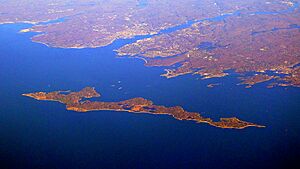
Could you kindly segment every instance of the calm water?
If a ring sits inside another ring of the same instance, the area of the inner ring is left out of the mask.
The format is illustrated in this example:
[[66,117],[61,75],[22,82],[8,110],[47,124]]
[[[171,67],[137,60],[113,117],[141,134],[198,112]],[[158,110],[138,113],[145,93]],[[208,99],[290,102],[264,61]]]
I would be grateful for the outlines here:
[[[189,75],[171,79],[166,79],[159,76],[163,72],[163,68],[154,68],[144,67],[141,60],[121,58],[116,58],[112,51],[127,41],[119,41],[107,47],[94,49],[60,49],[50,48],[30,41],[31,34],[21,34],[17,33],[20,29],[29,27],[29,25],[0,25],[0,94],[1,98],[0,111],[0,145],[1,165],[5,165],[9,168],[86,168],[184,168],[242,168],[246,169],[259,168],[278,168],[294,161],[299,156],[300,108],[300,89],[294,88],[279,88],[269,89],[265,88],[266,84],[259,84],[250,89],[246,89],[242,86],[237,86],[238,81],[235,75],[220,79],[198,80],[196,76]],[[66,111],[64,105],[54,102],[38,101],[21,96],[22,93],[41,91],[69,90],[77,91],[86,86],[94,86],[103,96],[95,100],[116,101],[139,96],[152,100],[157,104],[169,106],[181,105],[189,111],[206,112],[202,115],[214,118],[236,116],[244,120],[266,125],[265,129],[251,128],[240,130],[221,129],[202,124],[175,120],[168,116],[145,115],[104,111],[81,113]],[[221,85],[211,89],[205,86],[210,83],[221,83]]]

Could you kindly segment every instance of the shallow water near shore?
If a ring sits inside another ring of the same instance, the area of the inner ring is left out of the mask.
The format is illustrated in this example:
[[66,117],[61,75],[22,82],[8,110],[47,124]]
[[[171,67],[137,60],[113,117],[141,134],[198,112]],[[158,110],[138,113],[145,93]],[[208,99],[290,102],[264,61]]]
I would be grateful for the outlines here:
[[[240,82],[232,71],[230,76],[218,79],[199,80],[199,76],[190,75],[167,79],[160,76],[163,72],[163,68],[153,67],[145,67],[143,61],[138,59],[117,58],[114,50],[126,42],[120,40],[106,47],[91,49],[63,49],[51,48],[30,41],[31,34],[21,34],[16,32],[29,26],[25,24],[7,24],[0,26],[0,38],[1,42],[0,51],[0,94],[1,98],[0,111],[0,147],[2,163],[13,168],[187,168],[253,168],[275,168],[293,161],[299,156],[300,108],[299,102],[300,97],[298,88],[278,88],[267,89],[265,83],[258,84],[248,90],[242,85],[235,85]],[[179,121],[164,115],[134,114],[110,111],[98,111],[86,113],[78,113],[65,110],[64,105],[54,102],[38,101],[20,95],[24,93],[43,91],[68,90],[77,91],[87,86],[93,86],[102,96],[93,100],[114,101],[124,100],[135,97],[142,97],[152,100],[155,104],[169,106],[183,106],[187,111],[202,112],[202,115],[216,119],[222,117],[237,117],[243,120],[268,126],[264,128],[249,128],[241,130],[221,129],[204,124],[199,124],[187,121]],[[211,83],[221,83],[213,88],[206,87]]]

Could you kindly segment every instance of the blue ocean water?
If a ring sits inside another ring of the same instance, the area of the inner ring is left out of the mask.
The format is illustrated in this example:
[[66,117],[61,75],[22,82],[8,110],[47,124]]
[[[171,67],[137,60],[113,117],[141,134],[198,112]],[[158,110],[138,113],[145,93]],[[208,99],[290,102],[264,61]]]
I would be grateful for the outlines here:
[[[0,146],[1,164],[5,168],[74,168],[102,168],[210,168],[278,168],[294,162],[299,155],[300,127],[299,103],[300,97],[298,88],[279,88],[267,89],[264,83],[257,85],[250,89],[236,85],[238,81],[234,73],[230,76],[220,79],[199,80],[197,76],[187,75],[167,80],[159,75],[163,73],[163,68],[151,67],[145,67],[142,60],[123,58],[117,58],[113,50],[129,41],[120,40],[107,47],[92,49],[65,49],[49,48],[41,44],[30,42],[31,34],[23,34],[17,33],[20,29],[30,27],[26,24],[0,25],[0,94],[1,98],[0,111]],[[133,114],[109,111],[98,111],[87,113],[78,113],[65,110],[65,106],[55,102],[37,101],[20,95],[24,93],[42,91],[69,90],[77,91],[87,86],[94,86],[103,96],[94,100],[115,101],[137,97],[142,97],[153,100],[156,104],[170,106],[180,105],[189,111],[204,112],[203,116],[215,118],[236,116],[240,119],[268,126],[264,128],[249,128],[242,130],[220,129],[204,124],[198,124],[186,121],[179,121],[167,116]],[[212,89],[205,86],[210,83],[222,83]]]

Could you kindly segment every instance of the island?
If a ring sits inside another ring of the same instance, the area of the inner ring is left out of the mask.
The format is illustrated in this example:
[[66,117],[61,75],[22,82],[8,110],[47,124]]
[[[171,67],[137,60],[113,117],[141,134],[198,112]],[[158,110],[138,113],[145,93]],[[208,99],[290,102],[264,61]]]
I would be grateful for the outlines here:
[[87,87],[78,92],[62,91],[49,92],[49,93],[44,92],[40,92],[24,94],[22,95],[29,97],[39,100],[52,101],[56,101],[66,105],[66,109],[78,112],[99,111],[103,110],[123,112],[138,113],[142,113],[160,115],[169,115],[178,120],[187,120],[194,121],[198,123],[206,123],[213,126],[221,128],[242,129],[249,127],[256,127],[261,128],[265,126],[243,121],[235,117],[229,118],[222,118],[218,121],[214,121],[210,118],[202,117],[199,113],[195,112],[189,112],[180,107],[181,106],[167,107],[159,105],[155,105],[152,101],[139,97],[117,102],[109,102],[91,101],[87,99],[97,97],[101,96],[93,87]]

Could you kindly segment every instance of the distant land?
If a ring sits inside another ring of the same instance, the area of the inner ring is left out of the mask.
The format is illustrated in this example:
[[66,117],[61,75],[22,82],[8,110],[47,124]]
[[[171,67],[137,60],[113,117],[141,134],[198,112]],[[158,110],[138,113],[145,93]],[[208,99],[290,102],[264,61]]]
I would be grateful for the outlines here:
[[200,0],[178,0],[174,1],[164,0],[160,1],[152,0],[143,1],[131,0],[122,1],[118,0],[105,1],[63,0],[54,2],[50,0],[36,1],[21,0],[19,1],[6,1],[0,5],[0,24],[11,23],[31,23],[32,27],[27,28],[19,32],[34,32],[38,34],[32,37],[32,41],[44,44],[48,46],[62,48],[93,48],[107,46],[119,39],[130,39],[138,37],[137,41],[127,44],[116,50],[116,55],[121,56],[139,58],[144,60],[146,66],[155,66],[164,67],[166,72],[162,76],[171,78],[187,74],[201,75],[201,79],[220,78],[229,75],[232,70],[240,76],[241,83],[249,88],[258,83],[270,81],[267,87],[284,86],[300,87],[300,17],[299,0]]

